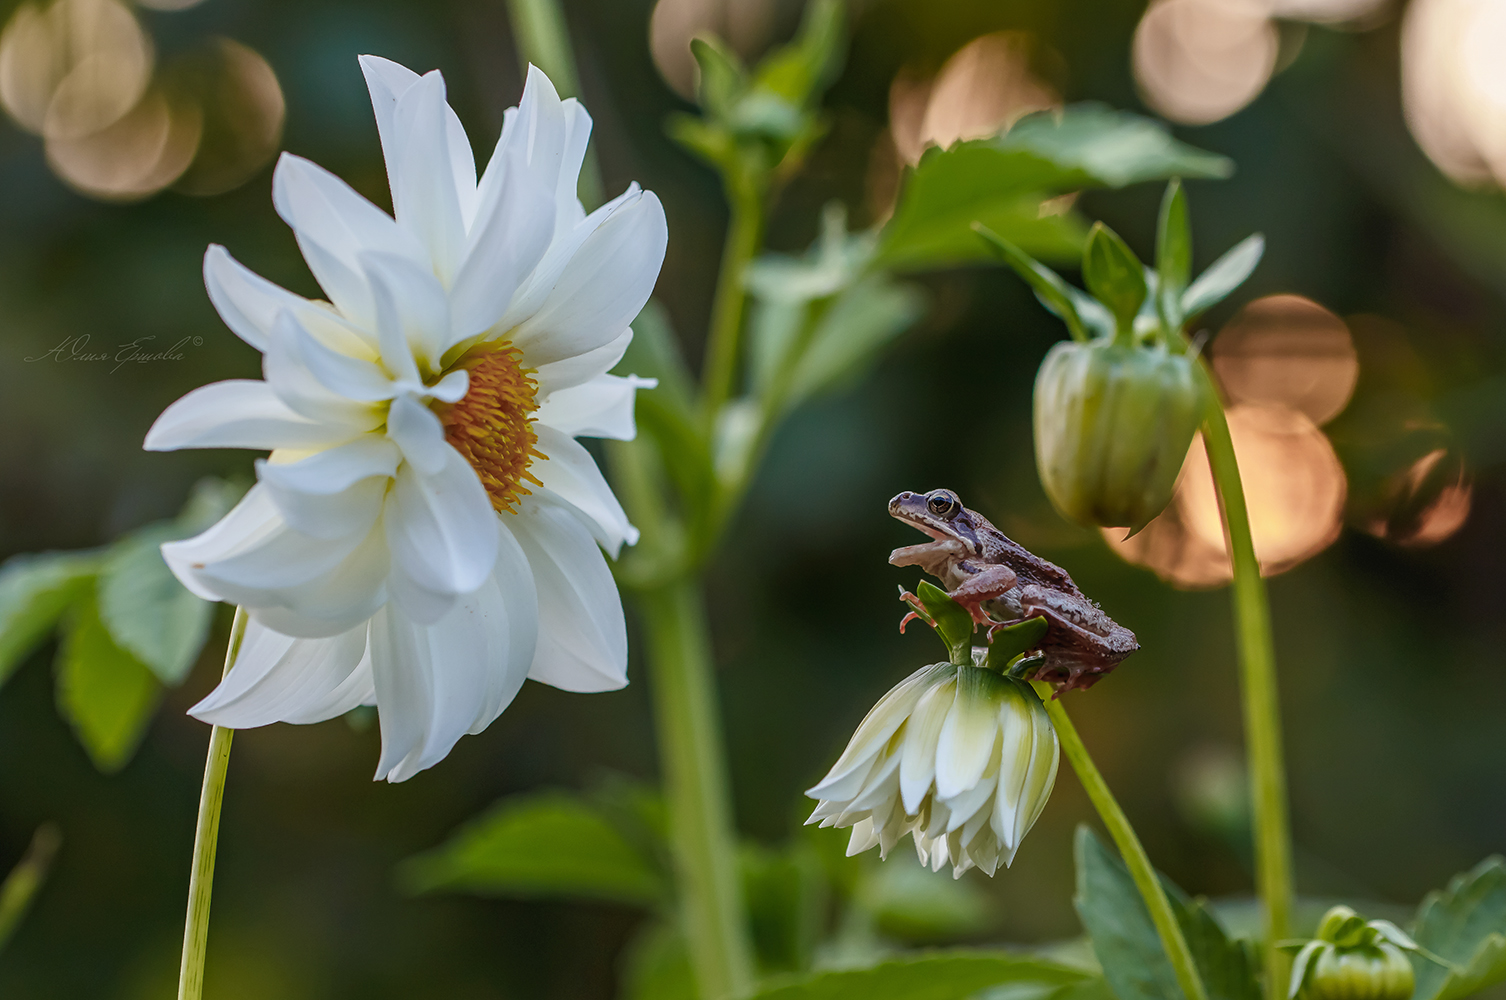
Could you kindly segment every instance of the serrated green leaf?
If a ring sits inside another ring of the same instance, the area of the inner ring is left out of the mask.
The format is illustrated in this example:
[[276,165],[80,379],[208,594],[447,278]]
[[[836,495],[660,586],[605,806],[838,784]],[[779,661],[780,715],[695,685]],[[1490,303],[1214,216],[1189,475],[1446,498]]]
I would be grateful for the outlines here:
[[88,593],[100,561],[99,553],[51,553],[17,555],[0,566],[0,684],[4,683],[24,659],[42,642],[64,612],[72,603]]
[[161,543],[183,537],[180,527],[170,523],[151,526],[127,536],[111,547],[98,577],[98,614],[117,644],[151,669],[163,683],[174,686],[181,683],[196,660],[208,634],[215,606],[186,590],[167,567],[160,550]]
[[1143,265],[1120,237],[1101,222],[1097,222],[1090,231],[1083,259],[1083,275],[1088,291],[1114,315],[1119,332],[1132,330],[1134,319],[1146,299],[1147,289]]
[[981,223],[975,221],[973,228],[995,254],[1005,261],[1013,270],[1031,286],[1039,300],[1052,312],[1065,322],[1074,340],[1083,341],[1089,339],[1087,329],[1078,311],[1075,290],[1053,271],[1037,261],[1018,247]]
[[1026,150],[1064,168],[1074,170],[1084,179],[1077,187],[1122,187],[1135,183],[1173,177],[1222,179],[1233,175],[1233,163],[1227,158],[1192,147],[1172,137],[1164,125],[1149,118],[1094,103],[1078,103],[1060,112],[1046,111],[1024,117],[1007,132],[992,141],[1000,148]]
[[135,754],[161,696],[162,688],[149,668],[115,643],[98,614],[94,600],[86,598],[78,601],[67,619],[56,662],[58,706],[98,769],[106,773],[117,771]]
[[1419,906],[1413,937],[1418,945],[1464,969],[1458,973],[1416,956],[1413,961],[1417,981],[1413,1000],[1454,1000],[1506,979],[1506,861],[1493,855],[1468,872],[1455,876],[1443,891],[1430,893]]
[[623,836],[596,807],[576,795],[563,792],[540,792],[510,797],[481,817],[463,826],[447,843],[403,863],[399,879],[411,892],[458,891],[513,898],[582,898],[651,906],[663,901],[668,894],[663,877],[653,862]]
[[[1018,995],[1011,989],[1011,996],[1045,996],[1054,990],[1087,980],[1090,976],[1078,970],[1047,960],[1004,951],[948,950],[917,953],[881,962],[869,968],[816,972],[772,986],[755,994],[753,1000],[939,1000],[957,1000],[989,988],[1007,984],[1021,990]],[[1040,994],[1024,992],[1036,986]]]
[[1223,300],[1248,278],[1258,264],[1265,248],[1262,234],[1254,234],[1230,249],[1196,279],[1182,295],[1181,304],[1183,315],[1192,317]]
[[[1119,1000],[1180,1000],[1183,996],[1171,964],[1164,951],[1148,910],[1124,866],[1085,825],[1079,827],[1075,839],[1078,888],[1073,900],[1109,984]],[[1211,1000],[1260,1000],[1253,955],[1245,943],[1230,940],[1205,905],[1191,900],[1164,876],[1160,877]]]

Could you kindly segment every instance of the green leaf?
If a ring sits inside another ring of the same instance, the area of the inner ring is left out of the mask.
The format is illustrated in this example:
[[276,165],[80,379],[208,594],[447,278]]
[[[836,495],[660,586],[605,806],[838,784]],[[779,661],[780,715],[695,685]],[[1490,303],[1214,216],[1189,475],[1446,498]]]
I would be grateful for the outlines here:
[[1048,630],[1048,623],[1044,617],[1036,616],[993,631],[988,652],[988,667],[1002,673],[1011,661],[1016,657],[1036,648]]
[[57,697],[60,714],[68,721],[98,769],[107,774],[118,770],[134,755],[163,691],[149,668],[116,644],[100,618],[94,600],[88,598],[78,601],[66,623],[57,658]]
[[1430,893],[1419,906],[1413,937],[1419,946],[1463,968],[1463,972],[1454,972],[1417,956],[1413,960],[1416,977],[1414,1000],[1454,1000],[1506,979],[1506,861],[1494,855],[1467,872],[1454,877],[1443,891]]
[[1160,122],[1095,103],[1079,103],[1059,112],[1045,111],[1023,118],[1004,134],[992,141],[1001,149],[1029,151],[1061,168],[1074,171],[1083,180],[1074,187],[1121,187],[1140,182],[1173,177],[1223,179],[1234,173],[1231,160],[1177,141]]
[[667,922],[651,921],[646,923],[629,944],[623,957],[621,979],[620,1000],[698,1000],[699,994],[684,939],[675,926]]
[[750,932],[761,969],[769,971],[798,971],[809,967],[822,931],[828,903],[828,889],[819,859],[808,843],[797,841],[784,849],[776,850],[745,842],[740,851],[745,906]]
[[869,866],[857,890],[859,903],[864,911],[871,913],[879,931],[887,937],[909,942],[935,943],[984,933],[996,923],[996,913],[989,896],[975,880],[956,880],[948,873],[932,871],[922,865],[902,864],[878,864]]
[[976,950],[946,950],[917,953],[884,961],[869,968],[817,972],[767,988],[755,994],[753,1000],[937,1000],[958,1000],[984,989],[1007,984],[1013,987],[1009,996],[1043,996],[1059,988],[1087,980],[1089,975],[1059,963],[1012,952]]
[[1196,279],[1181,297],[1181,306],[1184,316],[1194,316],[1223,300],[1248,278],[1258,264],[1265,248],[1262,234],[1254,234],[1230,249]]
[[1143,265],[1122,239],[1101,221],[1092,226],[1084,253],[1083,276],[1089,292],[1109,309],[1115,318],[1118,332],[1132,331],[1135,317],[1145,300],[1147,291]]
[[1162,203],[1158,225],[1156,262],[1157,284],[1156,304],[1168,335],[1179,331],[1182,323],[1181,296],[1190,278],[1192,243],[1187,197],[1179,179],[1174,178],[1168,185]]
[[975,625],[970,613],[938,587],[924,579],[917,587],[916,594],[934,621],[937,634],[948,648],[954,663],[971,663],[971,640]]
[[877,262],[887,267],[905,268],[948,266],[984,259],[984,248],[969,238],[968,227],[976,220],[1032,255],[1052,260],[1068,260],[1079,252],[1086,228],[1076,214],[1042,215],[1043,200],[1086,188],[1115,187],[1169,177],[1226,177],[1233,169],[1228,160],[1174,140],[1160,123],[1094,104],[1078,104],[1059,112],[1046,112],[1024,118],[1001,136],[956,144],[947,150],[930,149],[906,181],[894,216],[885,228]]
[[838,0],[814,0],[806,6],[800,29],[791,43],[774,51],[761,62],[754,73],[754,86],[778,96],[798,107],[808,106],[834,80],[841,68],[845,49],[843,4]]
[[195,483],[186,502],[174,521],[180,532],[180,537],[188,537],[202,532],[229,512],[247,491],[247,482],[210,476],[202,479]]
[[[1181,1000],[1183,995],[1142,898],[1124,866],[1084,824],[1076,833],[1077,892],[1073,900],[1107,980],[1119,1000]],[[1260,1000],[1253,955],[1244,942],[1230,941],[1214,917],[1200,902],[1191,901],[1167,879],[1160,877],[1211,1000]]]
[[659,869],[604,816],[601,810],[575,795],[563,792],[540,792],[511,797],[462,828],[443,845],[403,862],[399,877],[408,890],[417,893],[444,890],[514,898],[583,898],[650,906],[667,899],[667,888]]
[[88,592],[100,561],[98,553],[53,553],[17,555],[0,566],[0,685],[4,682],[34,648],[41,643],[67,608]]
[[986,242],[989,247],[1032,287],[1038,298],[1048,310],[1064,320],[1074,340],[1084,341],[1090,338],[1077,308],[1076,299],[1082,295],[1057,274],[981,223],[975,222],[972,227]]
[[698,37],[691,40],[690,47],[699,69],[697,96],[699,105],[713,117],[726,119],[731,112],[734,104],[746,86],[745,74],[735,53],[731,52],[720,40],[709,37]]
[[196,660],[207,637],[215,606],[186,590],[165,564],[160,549],[161,544],[184,536],[179,526],[170,523],[151,526],[126,536],[111,547],[99,575],[98,596],[99,616],[117,644],[151,669],[164,684],[180,685]]

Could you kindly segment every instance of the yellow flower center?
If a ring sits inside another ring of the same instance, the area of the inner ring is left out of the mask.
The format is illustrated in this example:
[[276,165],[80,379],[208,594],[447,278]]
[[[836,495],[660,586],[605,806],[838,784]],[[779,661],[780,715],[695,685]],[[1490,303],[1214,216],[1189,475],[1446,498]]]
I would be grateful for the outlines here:
[[469,390],[458,403],[434,407],[444,424],[447,441],[463,455],[479,476],[496,510],[514,513],[520,496],[531,495],[524,481],[542,486],[542,482],[528,471],[533,458],[547,459],[535,446],[538,440],[529,416],[538,408],[535,370],[522,367],[522,353],[505,341],[462,359],[458,366],[469,371]]

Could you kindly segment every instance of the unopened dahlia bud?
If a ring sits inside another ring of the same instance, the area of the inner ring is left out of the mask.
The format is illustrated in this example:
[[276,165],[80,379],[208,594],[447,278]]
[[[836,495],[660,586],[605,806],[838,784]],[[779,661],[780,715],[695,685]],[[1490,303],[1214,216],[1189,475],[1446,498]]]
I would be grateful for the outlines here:
[[1433,961],[1442,961],[1423,950],[1407,935],[1389,921],[1379,920],[1367,921],[1347,906],[1335,906],[1326,913],[1319,925],[1317,938],[1302,944],[1294,962],[1288,996],[1305,1000],[1409,1000],[1414,990],[1415,978],[1412,963],[1405,952],[1419,953]]
[[878,845],[883,856],[907,834],[912,835],[920,860],[936,871],[950,861],[956,878],[974,865],[992,876],[1001,862],[1007,867],[1050,796],[1058,766],[1058,740],[1041,703],[1029,686],[983,667],[941,663],[919,669],[884,696],[868,714],[828,776],[805,794],[820,801],[809,820],[825,827],[852,828],[849,857]]
[[1064,515],[1082,524],[1139,530],[1165,508],[1207,403],[1205,384],[1190,357],[1161,348],[1121,346],[1108,338],[1085,342],[1061,342],[1051,349],[1039,370],[1034,389],[1034,428],[1038,471],[1049,498]]

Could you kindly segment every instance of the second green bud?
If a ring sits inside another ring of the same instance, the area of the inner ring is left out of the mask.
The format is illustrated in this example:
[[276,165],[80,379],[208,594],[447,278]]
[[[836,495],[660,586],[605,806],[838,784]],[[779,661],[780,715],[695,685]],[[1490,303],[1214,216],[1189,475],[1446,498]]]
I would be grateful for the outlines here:
[[1156,347],[1122,346],[1107,337],[1087,342],[1060,342],[1051,349],[1038,372],[1034,392],[1034,428],[1037,463],[1042,483],[1053,504],[1067,517],[1085,525],[1141,529],[1168,505],[1180,469],[1207,406],[1206,383],[1191,357]]

